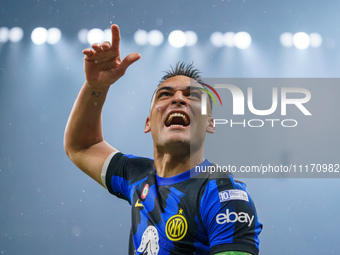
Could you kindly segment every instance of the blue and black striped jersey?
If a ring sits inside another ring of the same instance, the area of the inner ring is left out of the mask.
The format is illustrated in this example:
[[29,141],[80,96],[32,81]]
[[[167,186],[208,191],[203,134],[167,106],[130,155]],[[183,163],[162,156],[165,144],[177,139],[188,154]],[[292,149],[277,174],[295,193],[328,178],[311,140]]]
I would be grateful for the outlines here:
[[[110,192],[120,198],[127,200],[132,205],[132,223],[129,246],[129,254],[167,255],[186,254],[213,254],[225,251],[242,251],[257,255],[259,250],[259,237],[262,227],[258,220],[254,204],[246,189],[245,184],[234,180],[232,175],[226,175],[222,177],[207,173],[198,173],[194,178],[191,170],[170,178],[162,178],[157,175],[153,160],[146,158],[116,153],[112,158],[106,169],[105,180],[106,186]],[[199,167],[212,165],[206,160]]]

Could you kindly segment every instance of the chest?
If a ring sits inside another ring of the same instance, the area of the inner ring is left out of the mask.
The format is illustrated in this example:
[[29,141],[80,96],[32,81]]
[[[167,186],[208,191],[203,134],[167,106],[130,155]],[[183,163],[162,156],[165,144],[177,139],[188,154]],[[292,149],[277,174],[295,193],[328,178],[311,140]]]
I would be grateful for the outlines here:
[[151,249],[148,254],[159,254],[154,252],[158,250],[170,251],[177,250],[181,254],[193,254],[198,243],[205,249],[208,249],[208,239],[204,229],[201,223],[199,206],[200,202],[198,193],[193,192],[192,187],[190,190],[180,185],[174,186],[163,186],[159,187],[154,183],[149,183],[145,182],[135,187],[132,196],[132,228],[131,230],[136,251],[142,254],[149,249]]

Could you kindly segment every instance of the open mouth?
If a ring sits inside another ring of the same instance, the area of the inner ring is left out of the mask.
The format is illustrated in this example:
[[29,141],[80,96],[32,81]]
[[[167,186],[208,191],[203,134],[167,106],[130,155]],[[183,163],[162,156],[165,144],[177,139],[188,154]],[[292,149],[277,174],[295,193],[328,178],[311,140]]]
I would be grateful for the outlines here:
[[182,113],[174,112],[176,113],[171,113],[167,118],[165,122],[165,124],[167,127],[174,126],[189,126],[190,124],[190,119],[186,114]]

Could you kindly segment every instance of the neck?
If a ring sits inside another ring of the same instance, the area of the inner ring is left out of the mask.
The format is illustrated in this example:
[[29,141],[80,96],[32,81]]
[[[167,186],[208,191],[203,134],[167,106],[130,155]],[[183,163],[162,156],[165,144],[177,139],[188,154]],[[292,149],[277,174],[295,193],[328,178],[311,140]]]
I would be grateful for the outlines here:
[[163,152],[155,148],[154,153],[154,163],[157,170],[158,176],[163,177],[171,177],[180,174],[189,170],[197,165],[198,165],[204,161],[203,153],[203,149],[194,152],[184,153],[186,154],[181,153],[175,154],[176,153]]

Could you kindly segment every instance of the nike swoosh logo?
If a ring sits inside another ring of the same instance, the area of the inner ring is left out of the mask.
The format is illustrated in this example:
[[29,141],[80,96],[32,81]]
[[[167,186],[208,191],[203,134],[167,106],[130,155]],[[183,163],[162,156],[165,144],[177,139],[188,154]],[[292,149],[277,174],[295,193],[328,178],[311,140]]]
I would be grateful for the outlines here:
[[144,207],[142,203],[139,202],[139,199],[138,199],[135,204],[135,207]]

